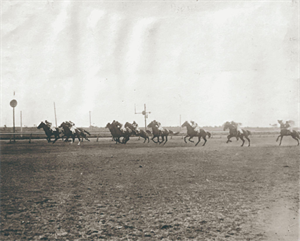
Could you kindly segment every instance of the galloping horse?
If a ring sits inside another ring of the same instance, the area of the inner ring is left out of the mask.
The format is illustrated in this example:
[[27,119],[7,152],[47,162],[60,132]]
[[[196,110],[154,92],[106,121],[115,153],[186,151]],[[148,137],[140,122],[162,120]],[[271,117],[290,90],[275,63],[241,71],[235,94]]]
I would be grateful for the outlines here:
[[42,121],[38,126],[37,128],[39,128],[37,129],[43,128],[43,130],[44,130],[47,137],[46,140],[47,138],[48,143],[51,142],[51,136],[53,136],[54,134],[55,139],[52,144],[53,144],[61,137],[60,134],[63,134],[61,130],[59,128],[53,127],[52,128],[47,125]]
[[73,125],[69,122],[63,122],[59,127],[59,128],[63,128],[65,136],[66,136],[66,138],[65,142],[67,142],[69,138],[70,137],[71,137],[73,141],[72,143],[74,142],[76,137],[77,137],[79,141],[78,145],[80,145],[80,134],[81,132]]
[[121,143],[120,140],[120,136],[118,136],[116,132],[111,123],[107,123],[106,127],[104,128],[108,128],[110,130],[113,140],[116,141],[116,145],[117,143]]
[[284,124],[282,120],[278,120],[279,125],[280,123],[281,132],[280,130],[280,135],[277,137],[276,142],[278,141],[279,137],[281,137],[279,145],[280,146],[284,135],[285,136],[290,136],[297,141],[298,144],[296,145],[299,145],[300,134],[295,130],[290,130],[287,128],[291,126],[286,126],[286,124]]
[[229,129],[229,135],[227,136],[227,140],[228,139],[226,143],[231,142],[230,138],[235,137],[236,137],[238,141],[239,137],[243,142],[241,146],[243,146],[245,142],[246,141],[242,138],[245,137],[248,141],[248,146],[250,146],[250,140],[248,136],[252,134],[251,133],[249,130],[241,129],[238,130],[238,125],[234,122],[229,122],[227,121],[223,126],[223,130]]
[[[164,142],[163,146],[168,140],[168,135],[171,134],[176,135],[180,132],[173,133],[173,131],[161,127],[160,123],[155,120],[153,120],[153,121],[149,123],[147,127],[152,128],[153,137],[151,139],[154,143],[158,143],[160,144]],[[160,135],[162,137],[162,141],[160,143],[159,139]],[[157,142],[153,140],[155,139],[153,138],[157,138]],[[164,137],[166,137],[165,143],[164,141]]]
[[111,130],[112,128],[112,133],[114,133],[113,137],[117,137],[118,138],[123,137],[122,144],[126,144],[130,137],[133,133],[133,131],[131,129],[124,127],[123,126],[120,122],[114,120],[110,125]]
[[207,141],[206,136],[211,137],[211,133],[203,129],[199,128],[194,129],[191,124],[187,121],[185,121],[182,125],[181,127],[186,127],[187,129],[187,134],[184,138],[185,143],[187,143],[186,140],[187,137],[191,137],[188,140],[191,142],[195,142],[191,140],[191,139],[196,136],[198,137],[198,142],[194,145],[197,146],[201,139],[201,137],[203,138],[205,142],[204,143],[202,146],[204,146],[205,145]]
[[143,130],[139,129],[138,126],[135,122],[132,124],[128,122],[126,122],[124,126],[132,130],[135,135],[144,138],[144,144],[148,138],[148,144],[149,142],[149,137],[148,133]]

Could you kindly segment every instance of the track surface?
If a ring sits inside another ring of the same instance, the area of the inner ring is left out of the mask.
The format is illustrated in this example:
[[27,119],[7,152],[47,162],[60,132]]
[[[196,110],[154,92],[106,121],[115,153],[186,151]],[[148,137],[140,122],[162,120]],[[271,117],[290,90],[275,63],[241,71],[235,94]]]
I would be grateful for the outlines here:
[[240,147],[241,142],[225,143],[226,139],[209,139],[205,147],[199,146],[195,147],[192,143],[185,144],[180,137],[172,138],[164,147],[153,143],[144,144],[136,139],[131,140],[125,145],[115,144],[109,139],[87,142],[80,146],[59,141],[54,145],[41,141],[35,140],[30,144],[20,141],[14,144],[1,143],[1,240],[51,240],[55,239],[86,240],[108,239],[113,240],[178,240],[182,239],[209,240],[298,240],[299,214],[299,159],[300,149],[291,138],[285,136],[281,147],[275,142],[276,136],[264,138],[252,137],[251,147]]

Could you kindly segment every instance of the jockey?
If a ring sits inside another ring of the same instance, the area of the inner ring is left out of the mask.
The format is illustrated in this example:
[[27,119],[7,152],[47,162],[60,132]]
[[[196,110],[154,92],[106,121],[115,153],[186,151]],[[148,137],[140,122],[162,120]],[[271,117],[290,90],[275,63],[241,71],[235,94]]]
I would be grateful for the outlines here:
[[290,125],[289,121],[286,121],[286,123],[284,125],[288,132],[293,132],[292,126]]
[[158,130],[163,131],[164,131],[163,127],[162,127],[160,122],[156,121],[155,121],[157,125]]
[[135,130],[134,130],[136,133],[137,134],[141,133],[140,132],[140,128],[139,128],[137,123],[134,121],[133,124],[132,124]]
[[[122,125],[124,124],[122,124],[118,122],[117,121],[116,127],[120,129],[123,133],[127,131],[126,127],[124,126]],[[115,120],[114,122],[116,122]]]
[[52,125],[52,123],[47,121],[48,120],[45,120],[45,124],[50,128]]
[[52,127],[52,123],[47,121],[48,120],[45,120],[45,124],[48,126],[51,131],[56,131],[56,129],[53,125]]
[[196,122],[195,122],[191,120],[190,122],[193,129],[194,129],[199,126],[198,125]]
[[67,122],[69,123],[71,127],[70,126],[70,130],[72,133],[76,133],[76,130],[78,128],[74,125],[76,124],[71,121]]
[[243,132],[239,124],[240,123],[237,123],[233,121],[231,121],[232,126],[235,128],[236,128],[237,134],[240,135],[243,133]]

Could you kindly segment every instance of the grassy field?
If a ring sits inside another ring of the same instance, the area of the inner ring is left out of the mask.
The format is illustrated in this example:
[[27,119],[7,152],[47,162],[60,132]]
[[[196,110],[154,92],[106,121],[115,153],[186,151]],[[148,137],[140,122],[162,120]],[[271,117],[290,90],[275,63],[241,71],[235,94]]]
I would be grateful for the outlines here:
[[30,144],[25,141],[19,141],[15,144],[7,144],[7,141],[1,141],[1,240],[95,240],[99,239],[110,240],[268,240],[298,240],[299,214],[299,159],[300,149],[291,137],[284,137],[281,148],[275,141],[276,137],[252,137],[251,147],[240,147],[241,141],[226,144],[224,138],[209,139],[205,147],[199,146],[195,147],[192,143],[185,144],[181,137],[173,137],[164,147],[153,143],[145,144],[135,138],[131,139],[126,145],[114,144],[109,138],[98,141],[85,142],[80,146],[59,141],[55,145],[49,144],[44,140],[36,140]]

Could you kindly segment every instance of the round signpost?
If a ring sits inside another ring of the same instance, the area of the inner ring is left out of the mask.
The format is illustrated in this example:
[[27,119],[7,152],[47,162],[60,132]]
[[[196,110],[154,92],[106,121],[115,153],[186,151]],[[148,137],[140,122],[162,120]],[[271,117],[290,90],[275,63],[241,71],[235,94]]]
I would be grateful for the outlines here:
[[[14,98],[12,101],[11,99],[10,105],[13,109],[13,133],[15,133],[15,107],[17,106],[17,102]],[[14,143],[15,141],[15,135],[13,135],[14,139]]]

